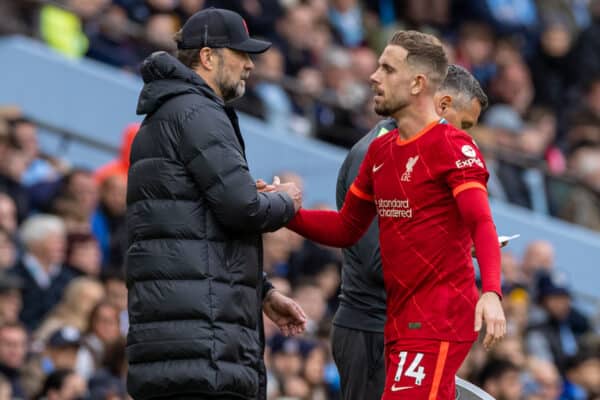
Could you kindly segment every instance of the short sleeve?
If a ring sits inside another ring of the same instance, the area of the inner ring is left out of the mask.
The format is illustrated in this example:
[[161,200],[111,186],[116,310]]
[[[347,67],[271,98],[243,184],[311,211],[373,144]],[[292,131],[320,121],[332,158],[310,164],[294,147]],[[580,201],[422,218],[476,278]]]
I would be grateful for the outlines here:
[[356,196],[366,201],[374,201],[372,175],[372,155],[371,155],[373,146],[371,145],[364,158],[362,162],[357,176],[350,187],[350,191]]
[[485,162],[477,145],[469,135],[456,129],[450,128],[446,130],[440,157],[441,162],[440,167],[446,182],[452,191],[453,196],[455,197],[464,190],[476,188],[486,191],[487,182],[489,175]]

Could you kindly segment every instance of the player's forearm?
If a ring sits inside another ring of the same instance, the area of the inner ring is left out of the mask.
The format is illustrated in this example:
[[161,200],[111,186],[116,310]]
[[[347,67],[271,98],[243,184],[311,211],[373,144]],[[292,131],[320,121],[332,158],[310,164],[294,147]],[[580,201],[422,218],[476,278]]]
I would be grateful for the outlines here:
[[286,227],[309,239],[324,245],[343,248],[351,246],[357,242],[368,228],[375,214],[375,209],[373,204],[360,199],[349,192],[346,197],[344,204],[340,212],[323,210],[309,210],[301,209]]
[[463,192],[458,195],[456,200],[463,219],[468,227],[473,241],[480,271],[483,292],[494,292],[501,296],[501,256],[496,232],[487,198],[487,193],[482,190],[476,189],[471,189]]

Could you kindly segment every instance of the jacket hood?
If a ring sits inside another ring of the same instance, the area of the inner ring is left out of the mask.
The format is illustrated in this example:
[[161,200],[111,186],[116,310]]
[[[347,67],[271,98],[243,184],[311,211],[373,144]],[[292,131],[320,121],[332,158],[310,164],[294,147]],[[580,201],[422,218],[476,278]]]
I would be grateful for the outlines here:
[[141,70],[142,77],[145,83],[138,100],[137,111],[138,115],[148,114],[155,111],[168,100],[179,95],[194,93],[200,94],[210,98],[216,102],[223,104],[223,102],[206,83],[201,77],[174,57],[165,52],[160,51],[152,54],[144,61]]

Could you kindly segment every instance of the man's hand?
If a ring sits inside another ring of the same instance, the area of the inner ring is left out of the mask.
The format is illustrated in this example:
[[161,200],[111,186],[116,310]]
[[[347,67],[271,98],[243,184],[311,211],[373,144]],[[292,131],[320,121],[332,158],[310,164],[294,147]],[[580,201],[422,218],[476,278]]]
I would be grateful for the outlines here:
[[300,189],[296,185],[296,184],[291,182],[287,183],[280,183],[280,180],[278,176],[275,176],[272,185],[274,187],[274,191],[287,193],[293,200],[294,204],[295,211],[299,210],[302,204],[302,193]]
[[275,186],[271,184],[267,184],[264,180],[260,179],[257,179],[255,185],[256,183],[256,188],[258,192],[271,192],[275,190]]
[[299,305],[291,299],[285,296],[275,289],[272,289],[267,295],[263,303],[263,310],[267,317],[276,324],[285,336],[297,335],[303,332],[306,328],[307,317]]
[[487,292],[482,294],[476,306],[475,315],[475,331],[480,332],[484,320],[486,324],[486,334],[483,343],[485,349],[488,350],[497,342],[504,337],[506,330],[506,322],[501,302],[499,296],[493,292]]

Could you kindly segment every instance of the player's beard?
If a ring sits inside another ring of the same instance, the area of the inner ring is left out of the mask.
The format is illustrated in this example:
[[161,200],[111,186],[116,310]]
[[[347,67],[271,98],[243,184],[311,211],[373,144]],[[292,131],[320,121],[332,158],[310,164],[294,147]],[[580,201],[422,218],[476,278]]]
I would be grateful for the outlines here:
[[399,101],[395,104],[390,104],[384,100],[380,103],[374,103],[374,110],[376,114],[386,117],[391,116],[400,110],[408,106],[410,102],[406,101]]

